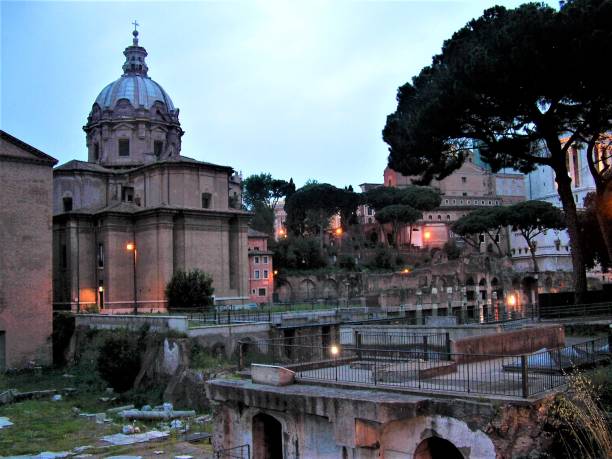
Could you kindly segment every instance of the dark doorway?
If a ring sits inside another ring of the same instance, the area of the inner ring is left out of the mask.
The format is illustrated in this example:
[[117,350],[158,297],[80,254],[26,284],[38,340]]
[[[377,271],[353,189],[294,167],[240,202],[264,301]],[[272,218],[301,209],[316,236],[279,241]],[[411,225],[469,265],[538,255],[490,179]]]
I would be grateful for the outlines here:
[[460,451],[449,441],[438,437],[430,437],[420,443],[415,452],[414,459],[464,459]]
[[273,417],[264,413],[260,413],[253,417],[252,430],[253,454],[253,459],[283,459],[282,434],[282,427],[279,421]]

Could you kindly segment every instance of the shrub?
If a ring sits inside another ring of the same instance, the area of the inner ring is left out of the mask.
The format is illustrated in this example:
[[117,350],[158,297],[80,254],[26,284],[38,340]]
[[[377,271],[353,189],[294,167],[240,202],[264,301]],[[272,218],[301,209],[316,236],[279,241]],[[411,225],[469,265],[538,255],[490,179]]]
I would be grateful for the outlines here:
[[460,249],[457,245],[455,241],[451,239],[451,240],[447,241],[444,246],[444,250],[449,260],[454,260],[459,258],[461,253]]
[[209,306],[213,304],[212,294],[215,292],[212,286],[212,277],[208,274],[200,270],[196,269],[188,272],[180,270],[174,273],[173,277],[168,284],[165,291],[168,302],[168,308],[180,309],[185,308],[200,308]]
[[343,255],[338,258],[338,266],[341,268],[352,271],[355,270],[356,266],[355,258],[352,256],[347,255]]
[[100,376],[112,387],[118,392],[124,392],[132,388],[134,381],[140,370],[141,364],[141,347],[137,335],[125,332],[113,335],[107,337],[100,348],[97,360],[97,366]]

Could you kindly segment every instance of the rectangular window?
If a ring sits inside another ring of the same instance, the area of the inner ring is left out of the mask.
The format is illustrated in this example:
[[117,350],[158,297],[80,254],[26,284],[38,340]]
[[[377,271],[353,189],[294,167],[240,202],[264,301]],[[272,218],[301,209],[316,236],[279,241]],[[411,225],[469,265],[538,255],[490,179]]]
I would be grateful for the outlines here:
[[260,279],[260,272],[259,270],[255,270],[254,273],[254,278],[256,279]]
[[259,288],[258,291],[258,296],[262,297],[266,296],[266,289],[264,288]]
[[254,262],[255,264],[259,264],[260,263],[260,259],[257,255],[255,258],[254,256]]
[[264,256],[263,259],[263,264],[268,264],[268,256]]
[[99,243],[97,249],[97,264],[99,268],[103,268],[104,266],[104,248],[102,243]]
[[269,274],[267,270],[264,270],[263,273],[263,277],[264,279],[268,279]]
[[134,198],[134,187],[122,186],[122,201],[125,202],[133,202]]
[[94,143],[94,159],[96,162],[99,158],[99,145],[98,143]]
[[73,204],[72,197],[64,197],[63,200],[63,208],[64,212],[68,212],[72,211],[73,207]]
[[123,156],[124,157],[129,156],[130,152],[130,146],[129,139],[119,139],[118,144],[118,148],[119,156]]
[[163,150],[163,142],[161,141],[154,141],[154,153],[157,158],[161,157]]
[[211,198],[211,194],[209,193],[202,193],[201,198],[202,204],[202,208],[206,208],[204,209],[210,208]]
[[461,177],[462,183],[466,183],[467,182],[467,178],[465,177]]
[[373,209],[370,207],[368,207],[367,210],[367,215],[369,215],[369,216],[373,215]]

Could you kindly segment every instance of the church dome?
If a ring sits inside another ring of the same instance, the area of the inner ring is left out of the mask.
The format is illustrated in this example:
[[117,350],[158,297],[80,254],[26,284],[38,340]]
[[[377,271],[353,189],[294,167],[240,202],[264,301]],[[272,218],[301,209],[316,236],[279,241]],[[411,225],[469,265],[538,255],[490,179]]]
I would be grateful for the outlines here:
[[148,76],[148,67],[146,63],[147,51],[138,42],[138,31],[134,29],[132,45],[124,49],[125,60],[122,67],[123,73],[118,79],[105,86],[97,96],[87,119],[87,123],[83,128],[87,135],[88,160],[109,167],[133,167],[155,161],[171,159],[180,156],[182,130],[180,126],[179,112],[164,89]]
[[132,46],[127,47],[123,53],[126,59],[123,65],[123,75],[118,79],[104,87],[95,100],[92,110],[92,115],[97,109],[104,110],[114,110],[117,106],[118,102],[126,99],[135,110],[141,109],[150,110],[156,102],[164,103],[166,113],[172,114],[175,110],[171,99],[162,87],[148,76],[148,67],[145,60],[148,54],[144,47],[138,45],[138,31],[134,29]]
[[161,86],[149,77],[137,74],[125,74],[115,81],[107,85],[96,98],[95,102],[102,109],[113,109],[119,100],[123,99],[127,99],[134,108],[142,107],[149,110],[157,100],[165,105],[168,112],[175,110],[172,100]]

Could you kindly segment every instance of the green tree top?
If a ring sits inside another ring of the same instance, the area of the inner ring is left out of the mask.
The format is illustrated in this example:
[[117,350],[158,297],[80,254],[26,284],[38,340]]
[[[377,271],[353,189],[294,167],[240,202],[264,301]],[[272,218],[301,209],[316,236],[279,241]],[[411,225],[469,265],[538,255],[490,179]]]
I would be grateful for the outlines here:
[[193,270],[188,272],[180,270],[175,272],[166,287],[165,292],[168,303],[168,308],[173,309],[196,308],[203,308],[213,305],[213,300],[212,296],[214,292],[212,276],[198,269]]
[[244,192],[243,199],[247,209],[254,210],[259,206],[264,206],[272,210],[280,199],[289,195],[295,191],[295,186],[292,179],[288,182],[284,180],[272,178],[271,174],[267,173],[262,173],[248,176],[242,183]]
[[[511,10],[499,6],[486,10],[482,16],[471,21],[444,43],[441,54],[434,56],[431,64],[398,90],[396,112],[389,116],[383,132],[384,140],[390,145],[389,166],[406,175],[418,175],[423,183],[442,179],[461,166],[473,146],[479,146],[483,159],[495,170],[508,166],[527,173],[540,164],[554,169],[559,194],[566,216],[572,251],[577,300],[587,287],[576,212],[566,160],[568,150],[578,142],[589,144],[597,141],[603,133],[612,130],[612,86],[604,71],[585,71],[583,63],[596,65],[612,53],[612,2],[605,0],[574,0],[558,12],[542,3],[530,3]],[[592,150],[588,162],[594,162]]]

